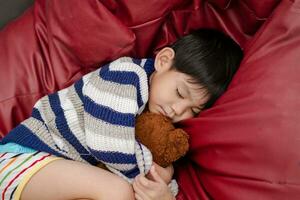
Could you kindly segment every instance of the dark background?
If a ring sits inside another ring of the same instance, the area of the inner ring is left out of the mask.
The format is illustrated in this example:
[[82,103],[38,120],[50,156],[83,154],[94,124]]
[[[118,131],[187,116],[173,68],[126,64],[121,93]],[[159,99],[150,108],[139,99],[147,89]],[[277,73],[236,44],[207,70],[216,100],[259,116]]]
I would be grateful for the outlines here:
[[0,0],[0,29],[2,29],[7,23],[8,22],[14,19],[18,16],[22,14],[28,7],[33,4],[34,0]]

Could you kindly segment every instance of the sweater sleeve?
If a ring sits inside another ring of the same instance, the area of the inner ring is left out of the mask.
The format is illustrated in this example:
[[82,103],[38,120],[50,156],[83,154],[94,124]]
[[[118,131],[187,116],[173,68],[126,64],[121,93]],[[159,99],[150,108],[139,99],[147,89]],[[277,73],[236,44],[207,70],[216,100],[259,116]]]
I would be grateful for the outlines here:
[[135,140],[135,121],[136,115],[142,112],[148,100],[148,79],[145,70],[140,66],[128,61],[128,58],[121,58],[99,69],[99,73],[93,73],[83,88],[84,122],[87,146],[90,152],[97,160],[102,162],[112,171],[128,179],[135,177],[140,171],[141,166],[139,159],[141,154],[151,157],[151,153],[143,146]]

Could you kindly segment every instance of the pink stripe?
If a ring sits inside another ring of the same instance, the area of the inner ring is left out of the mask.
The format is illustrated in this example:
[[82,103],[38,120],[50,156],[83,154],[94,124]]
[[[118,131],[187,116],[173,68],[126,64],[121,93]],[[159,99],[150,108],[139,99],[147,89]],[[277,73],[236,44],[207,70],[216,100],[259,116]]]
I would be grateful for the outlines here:
[[45,159],[45,158],[50,156],[52,154],[47,154],[49,155],[44,156],[38,160],[37,160],[34,162],[28,167],[24,169],[11,180],[4,190],[2,194],[2,200],[4,200],[4,197],[7,190],[12,183],[22,174],[28,169],[35,165],[36,163],[41,161]]
[[7,153],[5,153],[1,155],[0,158],[4,157]]

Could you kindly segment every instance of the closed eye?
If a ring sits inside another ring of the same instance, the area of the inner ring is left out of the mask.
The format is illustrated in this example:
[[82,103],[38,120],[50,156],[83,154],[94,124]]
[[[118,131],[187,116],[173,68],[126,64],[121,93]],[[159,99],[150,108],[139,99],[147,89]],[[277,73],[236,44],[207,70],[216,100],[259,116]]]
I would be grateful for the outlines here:
[[193,109],[191,109],[192,112],[195,117],[199,112],[198,112]]
[[191,108],[191,110],[194,116],[197,116],[201,111],[201,109],[197,108]]
[[184,98],[179,91],[177,87],[176,91],[178,96],[183,99]]

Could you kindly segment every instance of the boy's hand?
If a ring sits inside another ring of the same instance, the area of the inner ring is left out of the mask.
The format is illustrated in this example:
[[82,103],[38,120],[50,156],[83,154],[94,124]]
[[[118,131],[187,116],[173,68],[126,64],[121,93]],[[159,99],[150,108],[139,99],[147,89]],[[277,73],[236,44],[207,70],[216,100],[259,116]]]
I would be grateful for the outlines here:
[[137,176],[133,182],[133,186],[135,194],[135,198],[138,200],[158,200],[156,199],[163,200],[175,200],[175,198],[172,194],[168,186],[165,181],[158,173],[155,166],[153,165],[150,170],[149,174],[151,175],[152,180],[147,179],[145,176],[141,175]]
[[[160,166],[154,162],[153,161],[153,166],[154,166],[156,171],[161,178],[163,179],[166,184],[169,184],[171,181],[174,173],[174,169],[172,165],[167,166],[169,167],[164,168]],[[152,176],[151,169],[150,171],[147,175],[147,178],[153,181],[154,181],[154,178]]]

